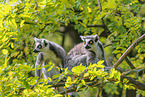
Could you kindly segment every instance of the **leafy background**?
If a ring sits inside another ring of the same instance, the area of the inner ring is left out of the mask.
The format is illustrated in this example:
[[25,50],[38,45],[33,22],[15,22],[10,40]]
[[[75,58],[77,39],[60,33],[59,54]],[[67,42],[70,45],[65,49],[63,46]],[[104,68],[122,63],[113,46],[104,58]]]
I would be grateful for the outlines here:
[[[103,45],[110,45],[105,48],[106,57],[110,67],[115,63],[132,43],[138,38],[145,33],[145,0],[5,0],[0,2],[0,50],[1,48],[0,57],[0,84],[1,82],[0,91],[0,96],[61,96],[61,92],[51,89],[51,86],[43,84],[47,83],[45,79],[41,79],[40,82],[45,82],[40,85],[36,85],[35,89],[31,89],[31,86],[35,84],[37,77],[34,77],[34,66],[36,59],[37,54],[32,52],[35,44],[32,37],[44,38],[59,44],[68,52],[75,44],[82,42],[78,35],[93,35],[98,34]],[[127,97],[139,95],[141,97],[145,96],[145,92],[130,85],[124,84],[128,81],[121,82],[119,77],[120,73],[113,68],[109,73],[101,69],[97,70],[94,68],[98,65],[91,65],[88,67],[84,67],[83,68],[88,68],[88,71],[83,75],[82,79],[76,70],[80,70],[82,74],[82,66],[81,65],[74,68],[71,73],[77,77],[72,81],[71,76],[67,77],[65,85],[65,89],[72,84],[76,82],[77,86],[76,91],[82,90],[82,92],[78,93],[81,96],[94,96],[98,93],[100,96],[117,97],[125,96]],[[129,73],[129,77],[133,78],[142,83],[145,83],[145,76],[143,73],[139,75],[138,67],[144,70],[145,60],[145,39],[140,44],[135,47],[128,55],[127,57],[134,66],[134,72]],[[94,78],[94,77],[98,76],[100,82],[106,83],[104,87],[100,86],[88,86],[84,79],[80,82],[77,80],[88,78],[91,80],[90,75]],[[124,61],[118,66],[126,70],[131,70],[130,66]],[[108,81],[109,78],[113,78],[118,79],[113,81]],[[100,88],[102,92],[98,92]],[[97,64],[101,67],[103,65]],[[100,70],[101,73],[97,72]]]

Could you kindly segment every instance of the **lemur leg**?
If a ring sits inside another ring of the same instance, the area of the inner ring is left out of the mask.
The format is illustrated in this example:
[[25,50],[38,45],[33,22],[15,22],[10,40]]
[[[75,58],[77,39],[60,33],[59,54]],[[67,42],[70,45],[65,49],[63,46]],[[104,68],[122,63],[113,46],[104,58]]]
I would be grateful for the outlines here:
[[[51,81],[47,79],[49,78],[47,77],[53,78],[53,76],[60,73],[55,65],[55,63],[54,65],[52,63],[52,65],[49,66],[50,67],[43,68],[42,67],[42,72],[44,76],[44,78],[46,78],[49,83]],[[48,61],[44,61],[42,64],[42,66],[44,66],[48,64],[50,62]],[[50,68],[51,68],[51,66],[53,65],[53,66],[53,68],[49,71],[47,70]]]
[[[44,76],[45,79],[47,79],[47,82],[51,82],[48,80],[48,77],[52,77],[50,76],[50,72],[46,71],[48,70],[48,66],[47,68],[42,68],[42,72]],[[42,64],[42,66],[45,66],[46,63],[45,60]]]
[[[42,74],[42,73],[41,69],[36,68],[41,64],[42,64],[43,60],[43,55],[44,54],[40,53],[37,55],[37,59],[35,65],[35,76],[38,76],[40,78]],[[36,82],[36,84],[38,80],[37,78]]]

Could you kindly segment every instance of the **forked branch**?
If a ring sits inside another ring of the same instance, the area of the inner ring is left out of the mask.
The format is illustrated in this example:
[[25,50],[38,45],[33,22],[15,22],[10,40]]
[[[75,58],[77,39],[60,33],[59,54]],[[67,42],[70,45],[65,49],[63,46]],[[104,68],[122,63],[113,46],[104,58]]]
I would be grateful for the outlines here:
[[124,59],[132,49],[136,46],[142,41],[145,39],[145,34],[142,35],[142,36],[138,38],[135,42],[130,45],[129,47],[123,54],[117,61],[113,66],[113,68],[117,68],[118,67],[121,62],[122,64],[122,62]]

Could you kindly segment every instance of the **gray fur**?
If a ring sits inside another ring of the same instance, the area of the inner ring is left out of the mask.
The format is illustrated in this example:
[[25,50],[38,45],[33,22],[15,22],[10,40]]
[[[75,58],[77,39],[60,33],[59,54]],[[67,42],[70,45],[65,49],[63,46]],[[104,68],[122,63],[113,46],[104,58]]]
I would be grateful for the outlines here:
[[[64,65],[65,51],[62,47],[57,44],[53,42],[51,42],[45,39],[38,39],[34,37],[35,43],[36,41],[36,46],[34,50],[32,51],[37,52],[39,52],[37,56],[37,59],[35,65],[35,76],[38,76],[39,78],[41,77],[41,73],[43,73],[44,77],[48,80],[49,83],[48,77],[52,78],[53,75],[60,73],[57,68],[58,67],[63,67]],[[49,72],[47,71],[49,67],[45,68],[40,69],[42,70],[37,70],[37,68],[39,65],[40,64],[42,65],[40,66],[45,66],[47,62],[51,62],[55,64],[55,65]],[[40,45],[40,49],[39,47]]]
[[[103,59],[105,61],[104,64],[106,67],[107,65],[107,61],[106,61],[104,48],[102,44],[99,40],[99,36],[95,35],[90,35],[86,36],[80,36],[84,43],[85,42],[85,44],[83,43],[81,43],[77,45],[69,51],[67,55],[66,56],[65,66],[69,68],[67,69],[71,69],[75,66],[79,65],[81,62],[83,65],[87,65],[86,66],[90,64],[91,63],[97,63],[99,60]],[[88,43],[90,42],[91,40],[93,44]]]

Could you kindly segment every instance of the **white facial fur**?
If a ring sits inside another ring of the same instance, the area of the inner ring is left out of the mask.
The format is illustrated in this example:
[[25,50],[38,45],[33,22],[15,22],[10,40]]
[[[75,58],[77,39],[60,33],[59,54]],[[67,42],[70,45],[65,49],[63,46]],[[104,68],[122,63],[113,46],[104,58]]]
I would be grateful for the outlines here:
[[99,38],[97,34],[96,35],[92,35],[84,36],[80,36],[83,41],[84,47],[88,50],[92,50],[93,51],[98,48],[95,47],[97,47]]
[[[35,49],[32,51],[37,52],[45,52],[46,51],[46,47],[49,45],[47,44],[48,45],[44,44],[46,43],[46,40],[44,39],[39,39],[35,37],[33,38],[36,44]],[[40,47],[40,48],[39,49],[39,47]],[[47,49],[48,51],[48,48]]]

